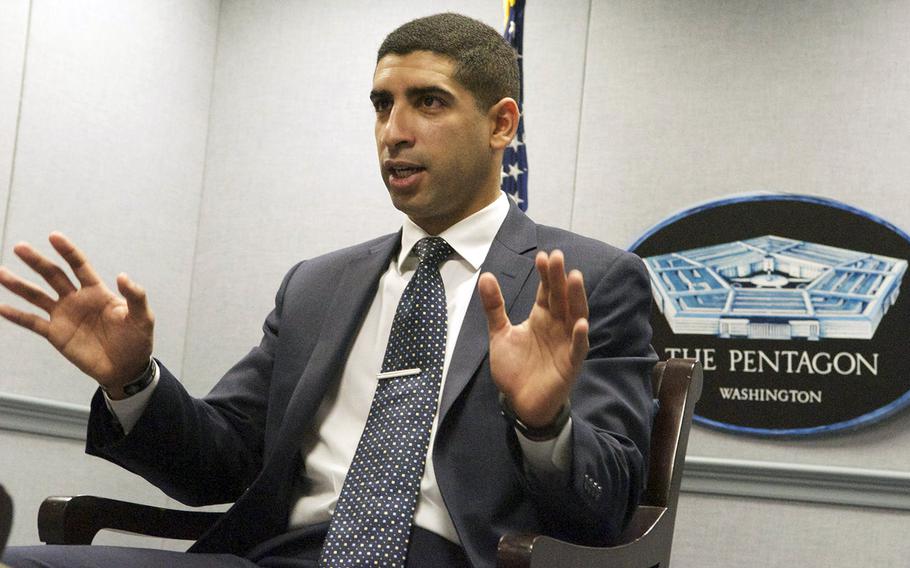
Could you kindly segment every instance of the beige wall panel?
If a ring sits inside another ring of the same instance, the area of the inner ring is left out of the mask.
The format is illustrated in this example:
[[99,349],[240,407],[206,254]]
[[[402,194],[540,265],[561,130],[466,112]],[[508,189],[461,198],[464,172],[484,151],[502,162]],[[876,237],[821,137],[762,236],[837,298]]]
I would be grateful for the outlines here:
[[[204,198],[196,261],[184,381],[197,393],[205,392],[222,372],[259,340],[261,322],[270,309],[281,278],[294,262],[399,229],[401,216],[391,206],[379,174],[373,138],[374,115],[368,99],[377,48],[386,34],[408,19],[452,9],[480,19],[500,30],[503,24],[500,4],[477,0],[470,2],[384,2],[380,4],[320,3],[225,3],[222,10]],[[567,226],[570,214],[587,4],[576,0],[563,10],[548,3],[528,9],[525,65],[528,78],[528,134],[531,152],[533,215],[540,220]]]
[[[176,2],[100,0],[90,1],[36,0],[33,7],[15,175],[6,230],[8,247],[20,240],[32,241],[48,252],[47,233],[58,228],[73,237],[90,255],[102,276],[112,284],[117,273],[125,270],[147,287],[157,315],[157,353],[179,362],[182,355],[198,209],[202,184],[209,101],[219,4],[213,1]],[[2,390],[87,404],[93,385],[54,353],[43,341],[5,323],[0,328]],[[19,272],[25,267],[16,259],[8,264]]]
[[752,500],[683,493],[680,499],[671,562],[672,567],[724,568],[735,566],[743,568],[842,567],[905,566],[910,552],[910,543],[906,536],[906,528],[910,522],[910,512],[879,509],[818,505],[770,500]]
[[23,67],[28,25],[29,0],[11,0],[0,3],[0,248],[0,264],[3,260],[6,247],[2,246],[9,192],[9,184],[15,149],[17,120],[18,116]]
[[910,33],[910,5],[904,0],[861,2],[718,1],[604,0],[593,2],[587,66],[574,227],[625,246],[662,218],[704,200],[743,192],[776,191],[814,194],[838,199],[878,214],[906,230],[910,229],[910,202],[902,197],[910,174],[910,105]]
[[524,106],[526,137],[529,165],[529,214],[536,222],[568,229],[572,223],[572,205],[574,201],[576,162],[584,76],[584,65],[590,7],[590,0],[573,0],[557,2],[527,2],[525,21],[524,54],[525,102]]
[[729,458],[803,464],[850,467],[862,469],[887,470],[910,472],[910,411],[905,409],[896,415],[883,421],[852,432],[823,437],[788,440],[776,440],[737,436],[698,426],[693,426],[688,449],[688,455],[719,458]]
[[[910,229],[910,202],[905,195],[910,172],[910,77],[910,34],[910,5],[906,1],[856,2],[763,2],[702,0],[689,2],[603,0],[593,4],[588,49],[574,221],[574,229],[626,247],[656,222],[702,201],[732,194],[767,190],[813,194],[837,199],[884,217],[906,231]],[[910,451],[894,451],[894,447],[910,448],[910,416],[907,412],[893,420],[856,433],[812,440],[786,441],[738,437],[695,427],[689,454],[910,471]]]

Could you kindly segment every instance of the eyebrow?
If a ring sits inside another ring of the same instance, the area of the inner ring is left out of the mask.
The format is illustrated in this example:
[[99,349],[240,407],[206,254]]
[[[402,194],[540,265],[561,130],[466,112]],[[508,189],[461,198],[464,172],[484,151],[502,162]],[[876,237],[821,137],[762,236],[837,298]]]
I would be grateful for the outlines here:
[[[439,96],[450,99],[454,98],[453,93],[439,86],[427,86],[423,87],[411,87],[405,90],[405,95],[407,99],[415,99],[424,96],[432,95]],[[389,90],[372,90],[369,95],[370,99],[374,104],[378,101],[386,101],[394,98]]]
[[454,97],[453,93],[441,87],[435,86],[427,86],[425,87],[413,87],[406,90],[405,94],[410,99],[414,99],[429,95],[441,96],[450,99]]

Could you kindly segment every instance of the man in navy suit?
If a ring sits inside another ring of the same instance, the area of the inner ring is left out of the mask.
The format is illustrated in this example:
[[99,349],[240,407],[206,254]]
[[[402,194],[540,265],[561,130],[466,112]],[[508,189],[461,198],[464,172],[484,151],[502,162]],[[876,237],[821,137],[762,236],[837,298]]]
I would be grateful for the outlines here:
[[32,246],[20,243],[13,250],[55,290],[57,299],[6,269],[0,269],[0,284],[49,314],[47,318],[0,304],[1,316],[42,336],[101,386],[93,401],[86,450],[139,474],[181,502],[194,505],[234,502],[230,510],[186,554],[101,547],[34,547],[15,549],[4,559],[15,566],[37,557],[52,565],[305,566],[314,565],[366,420],[397,301],[415,270],[414,244],[426,236],[442,236],[455,252],[439,266],[448,312],[444,375],[408,544],[407,566],[493,566],[497,539],[507,531],[535,531],[586,544],[605,544],[619,534],[635,507],[645,480],[652,404],[648,375],[656,358],[649,344],[649,284],[640,260],[609,245],[532,222],[499,191],[502,154],[518,128],[518,78],[515,54],[494,29],[463,16],[443,14],[409,22],[390,34],[379,49],[370,97],[376,112],[375,134],[381,174],[395,207],[406,215],[401,232],[302,262],[291,269],[280,286],[260,344],[230,370],[204,399],[191,398],[163,364],[152,358],[153,318],[144,290],[123,273],[116,278],[119,295],[106,287],[78,248],[59,232],[50,236],[51,244],[73,270],[78,284]]

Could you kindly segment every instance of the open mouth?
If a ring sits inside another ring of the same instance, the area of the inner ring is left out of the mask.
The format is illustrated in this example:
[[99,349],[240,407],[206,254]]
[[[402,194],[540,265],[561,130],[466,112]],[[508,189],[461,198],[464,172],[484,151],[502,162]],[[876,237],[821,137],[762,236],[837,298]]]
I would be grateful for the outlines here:
[[411,176],[424,169],[425,168],[413,167],[392,167],[388,169],[393,177],[399,179],[404,179]]

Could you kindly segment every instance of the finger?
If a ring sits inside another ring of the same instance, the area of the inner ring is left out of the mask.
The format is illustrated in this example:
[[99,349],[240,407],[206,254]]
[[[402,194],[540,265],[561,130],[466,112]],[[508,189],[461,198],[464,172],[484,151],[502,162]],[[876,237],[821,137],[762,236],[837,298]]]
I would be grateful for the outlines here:
[[47,338],[49,330],[49,322],[33,314],[26,313],[6,305],[0,304],[0,316],[15,324],[30,330],[43,337]]
[[487,318],[489,332],[491,336],[504,330],[509,328],[511,324],[505,312],[504,300],[499,286],[495,276],[490,273],[482,273],[478,282],[478,287],[481,299]]
[[549,300],[549,279],[548,275],[549,257],[545,251],[539,251],[535,258],[535,264],[539,277],[540,283],[538,287],[536,299],[536,304],[544,308],[548,308]]
[[55,249],[67,262],[80,282],[84,286],[92,286],[100,283],[101,279],[89,263],[86,255],[65,236],[59,232],[53,232],[49,237],[49,241]]
[[153,318],[148,305],[147,295],[144,288],[130,279],[126,273],[120,273],[117,278],[118,289],[127,301],[128,311],[128,317],[137,321],[149,321]]
[[586,357],[589,349],[589,343],[588,336],[589,324],[587,318],[583,318],[576,321],[573,327],[572,334],[572,344],[570,358],[573,368],[577,373]]
[[568,297],[569,315],[572,321],[588,317],[588,306],[583,277],[582,273],[578,270],[572,270],[568,276]]
[[558,250],[554,250],[550,255],[550,260],[548,268],[548,278],[550,291],[549,298],[549,304],[550,310],[554,317],[558,319],[563,319],[567,316],[568,310],[567,299],[568,295],[563,253]]
[[54,308],[56,302],[35,284],[29,282],[14,274],[4,267],[0,267],[0,284],[1,284],[15,294],[48,313]]
[[40,253],[30,245],[26,243],[18,243],[13,249],[16,255],[31,268],[41,276],[61,298],[75,291],[76,289],[66,274],[62,269]]

